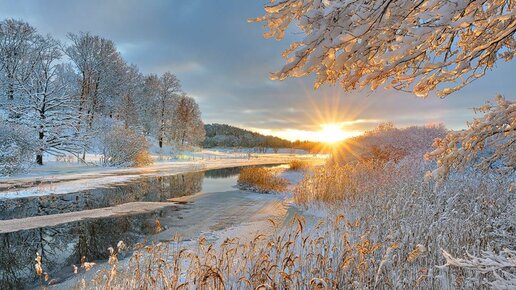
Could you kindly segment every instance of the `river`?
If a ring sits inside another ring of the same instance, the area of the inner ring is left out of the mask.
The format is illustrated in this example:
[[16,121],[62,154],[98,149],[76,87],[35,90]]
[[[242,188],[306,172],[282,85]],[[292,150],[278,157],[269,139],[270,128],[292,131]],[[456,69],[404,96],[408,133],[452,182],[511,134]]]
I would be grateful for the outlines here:
[[[37,279],[34,269],[36,252],[40,253],[44,269],[57,284],[73,276],[72,265],[79,265],[82,256],[88,261],[101,263],[108,258],[108,248],[123,240],[129,247],[137,242],[152,243],[172,240],[178,234],[184,242],[205,235],[209,238],[212,233],[233,227],[244,222],[252,221],[256,216],[272,207],[281,210],[281,198],[240,191],[235,187],[241,167],[235,167],[163,176],[149,176],[121,184],[64,194],[0,200],[0,222],[11,222],[16,219],[14,228],[6,227],[0,235],[0,289],[20,289],[37,287]],[[140,210],[138,204],[159,204],[159,209]],[[110,212],[109,209],[131,205],[130,210],[123,212]],[[98,217],[94,215],[100,210],[108,212],[107,216]]]

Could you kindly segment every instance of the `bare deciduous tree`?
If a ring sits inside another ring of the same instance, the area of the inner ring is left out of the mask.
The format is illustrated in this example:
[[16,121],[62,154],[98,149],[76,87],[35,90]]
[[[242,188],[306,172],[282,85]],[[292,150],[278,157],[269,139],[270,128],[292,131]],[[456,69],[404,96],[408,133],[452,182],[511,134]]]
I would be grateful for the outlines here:
[[76,75],[69,64],[60,63],[62,55],[58,42],[50,37],[42,37],[38,36],[30,53],[30,57],[26,60],[28,69],[26,75],[17,80],[24,100],[15,104],[11,109],[18,116],[10,121],[32,128],[37,132],[36,164],[43,165],[43,153],[58,154],[65,152],[78,154],[83,147],[83,141],[77,130],[78,119],[77,114],[77,106],[74,99]]
[[27,58],[36,34],[36,30],[27,23],[22,21],[10,19],[5,20],[0,22],[0,81],[5,88],[2,88],[2,94],[4,91],[8,100],[13,101],[16,91],[16,77],[20,69],[22,69],[25,64],[24,60]]
[[172,137],[176,143],[183,147],[183,146],[187,145],[191,146],[200,144],[204,140],[205,134],[204,125],[201,119],[201,114],[198,105],[193,98],[190,97],[183,94],[177,100],[174,112],[174,133]]

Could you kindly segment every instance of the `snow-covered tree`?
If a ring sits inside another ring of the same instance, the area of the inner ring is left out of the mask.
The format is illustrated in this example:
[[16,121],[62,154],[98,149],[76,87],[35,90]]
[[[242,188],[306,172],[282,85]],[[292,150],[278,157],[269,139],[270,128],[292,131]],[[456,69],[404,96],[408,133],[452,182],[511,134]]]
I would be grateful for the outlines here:
[[[115,106],[122,91],[125,63],[116,48],[114,43],[110,40],[86,33],[82,32],[77,34],[67,34],[71,44],[64,50],[73,63],[80,76],[79,112],[78,114],[80,119],[78,129],[82,135],[91,135],[94,126],[94,122],[98,119],[102,122],[100,117],[105,116],[113,117],[116,110]],[[85,156],[85,151],[83,151],[83,159]]]
[[33,154],[34,147],[30,132],[27,128],[20,126],[8,124],[0,120],[0,175],[10,175],[22,171],[28,167]]
[[86,123],[89,129],[92,127],[96,114],[102,112],[106,114],[113,114],[113,99],[121,84],[121,79],[123,61],[113,42],[98,36],[93,36],[88,33],[70,34],[68,36],[72,43],[65,51],[75,65],[81,76],[81,88],[79,109],[82,123]]
[[512,174],[516,169],[516,101],[507,100],[501,96],[495,97],[495,104],[489,103],[474,110],[484,114],[482,117],[475,119],[468,124],[468,128],[465,130],[449,132],[444,138],[437,138],[434,142],[435,150],[425,155],[427,159],[435,159],[439,167],[433,171],[433,177],[441,181],[447,178],[451,169],[462,170],[472,163],[478,169],[487,171],[493,169],[501,173]]
[[142,110],[142,107],[146,107],[145,101],[143,97],[143,76],[135,65],[124,65],[121,77],[121,85],[120,96],[115,101],[115,109],[117,118],[123,121],[125,128],[134,127],[132,128],[140,127],[140,115],[139,111]]
[[[24,142],[10,138],[5,139],[4,150],[9,154],[0,156],[0,167],[19,168],[11,164],[25,158],[28,149],[36,158],[36,163],[43,164],[44,154],[55,154],[70,153],[77,156],[81,153],[84,161],[87,149],[97,149],[102,145],[103,135],[113,133],[113,128],[122,126],[125,130],[139,137],[153,135],[161,148],[165,142],[175,142],[173,138],[180,135],[176,129],[176,103],[182,92],[180,83],[176,76],[168,72],[159,77],[155,75],[143,77],[137,66],[128,64],[123,58],[112,41],[86,32],[68,34],[68,44],[62,45],[50,36],[44,37],[40,35],[28,24],[22,21],[7,19],[0,22],[0,121],[5,126],[24,130],[30,138],[32,145],[29,149],[18,146]],[[198,136],[204,135],[202,121],[195,122],[181,118],[182,122],[190,122],[188,129],[180,143],[199,143]],[[194,107],[194,113],[199,117],[198,107]]]
[[158,75],[151,74],[144,77],[143,86],[143,91],[139,99],[140,103],[139,116],[144,134],[147,135],[156,134],[159,122],[157,117],[158,115],[158,110],[157,105],[159,92],[160,82]]
[[184,94],[177,99],[174,111],[174,127],[172,138],[175,142],[181,146],[190,145],[188,146],[198,145],[204,141],[205,134],[204,125],[201,118],[201,113],[198,105],[193,98],[192,98]]
[[173,112],[176,105],[179,94],[182,93],[181,86],[179,81],[176,76],[169,72],[165,72],[159,79],[159,88],[157,98],[158,119],[159,121],[158,137],[159,147],[162,148],[164,142],[166,137],[172,135],[173,131],[173,126],[174,116]]
[[373,89],[385,83],[387,87],[414,92],[417,96],[426,96],[440,84],[438,95],[445,96],[459,89],[485,74],[500,59],[507,61],[512,59],[516,52],[516,18],[514,1],[486,0],[355,0],[282,0],[273,2],[265,7],[266,15],[250,21],[265,22],[269,30],[264,37],[282,39],[293,21],[306,36],[301,40],[293,43],[283,54],[288,62],[280,71],[270,75],[274,79],[284,79],[288,77],[299,77],[313,73],[317,75],[315,83],[316,88],[325,83],[334,84],[338,82],[347,90],[369,86]]
[[12,101],[15,97],[17,91],[16,84],[16,78],[19,72],[26,64],[25,60],[30,52],[36,35],[36,30],[27,23],[22,21],[10,19],[5,20],[0,22],[0,95],[4,95],[6,99]]
[[77,154],[83,146],[83,141],[77,131],[78,118],[77,113],[78,107],[75,100],[76,86],[76,76],[69,64],[61,63],[62,54],[59,43],[50,37],[44,37],[38,36],[27,60],[27,70],[17,81],[17,85],[20,89],[23,98],[22,102],[18,102],[10,109],[18,116],[9,121],[32,128],[37,132],[36,159],[37,164],[43,165],[43,153],[58,154],[65,152]]

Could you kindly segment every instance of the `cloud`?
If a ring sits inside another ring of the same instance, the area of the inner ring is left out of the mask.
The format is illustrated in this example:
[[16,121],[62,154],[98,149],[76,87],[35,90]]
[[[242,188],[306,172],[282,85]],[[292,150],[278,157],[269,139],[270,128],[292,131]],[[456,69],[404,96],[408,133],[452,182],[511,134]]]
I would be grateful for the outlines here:
[[[367,90],[344,92],[338,87],[326,86],[316,91],[312,89],[313,76],[299,79],[290,79],[283,81],[272,81],[268,79],[269,72],[280,69],[284,62],[280,53],[289,45],[288,41],[277,41],[263,38],[263,25],[256,23],[247,23],[246,19],[260,16],[263,12],[263,6],[269,0],[257,1],[228,0],[223,2],[194,0],[186,1],[171,1],[165,0],[144,2],[135,0],[80,0],[76,1],[58,0],[43,1],[31,0],[8,0],[0,2],[0,18],[14,17],[26,20],[43,33],[50,33],[65,42],[67,32],[89,31],[113,40],[127,61],[135,64],[145,73],[160,73],[171,71],[179,77],[185,90],[199,102],[206,123],[216,122],[277,132],[305,132],[319,130],[321,123],[341,123],[350,131],[371,129],[377,122],[392,121],[398,125],[423,124],[442,121],[452,128],[463,128],[467,120],[474,116],[471,108],[481,105],[499,93],[513,99],[516,86],[513,77],[516,73],[516,62],[497,64],[493,71],[464,89],[444,99],[433,96],[423,99],[402,92],[379,89],[374,92]],[[291,40],[301,36],[293,29],[286,37]]]

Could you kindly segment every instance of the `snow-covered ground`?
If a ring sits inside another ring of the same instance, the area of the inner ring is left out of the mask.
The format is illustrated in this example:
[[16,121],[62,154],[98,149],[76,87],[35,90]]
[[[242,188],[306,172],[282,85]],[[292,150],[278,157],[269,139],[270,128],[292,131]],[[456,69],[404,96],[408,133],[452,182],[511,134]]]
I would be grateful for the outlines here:
[[[153,216],[157,211],[164,214],[155,217],[165,227],[157,233],[146,236],[146,241],[153,242],[170,241],[176,234],[180,235],[182,243],[186,247],[202,236],[216,243],[228,237],[238,236],[243,241],[261,232],[271,232],[271,221],[278,225],[284,224],[297,210],[289,201],[291,194],[262,194],[251,192],[242,192],[236,188],[237,176],[210,178],[208,174],[199,193],[178,198],[169,198],[161,200],[133,199],[115,205],[107,201],[97,208],[93,207],[76,207],[80,210],[66,209],[61,212],[33,216],[29,215],[17,217],[7,215],[5,220],[0,220],[0,234],[31,233],[39,228],[56,229],[66,232],[67,226],[76,223],[94,223],[101,220],[147,215],[153,222]],[[151,177],[161,177],[168,178],[172,175],[208,170],[253,165],[262,165],[287,163],[294,159],[302,159],[321,164],[326,161],[325,156],[315,156],[307,154],[272,153],[248,154],[221,149],[189,153],[189,157],[171,160],[161,160],[155,155],[156,162],[149,166],[138,168],[114,168],[84,165],[71,162],[51,161],[40,167],[34,167],[24,174],[0,178],[0,205],[23,203],[32,200],[54,203],[54,198],[66,203],[69,193],[73,193],[72,201],[101,198],[105,188],[111,191],[148,180],[159,180]],[[286,170],[286,166],[272,167],[293,185],[301,180],[303,173]],[[63,272],[53,272],[53,278],[64,282],[56,288],[68,289],[77,283],[76,279],[67,280],[70,276],[69,269]],[[92,189],[96,191],[95,196],[87,197]],[[86,274],[86,279],[95,272],[91,271]],[[105,266],[97,265],[97,270]],[[96,156],[89,156],[91,161]],[[106,261],[96,261],[102,264]]]

